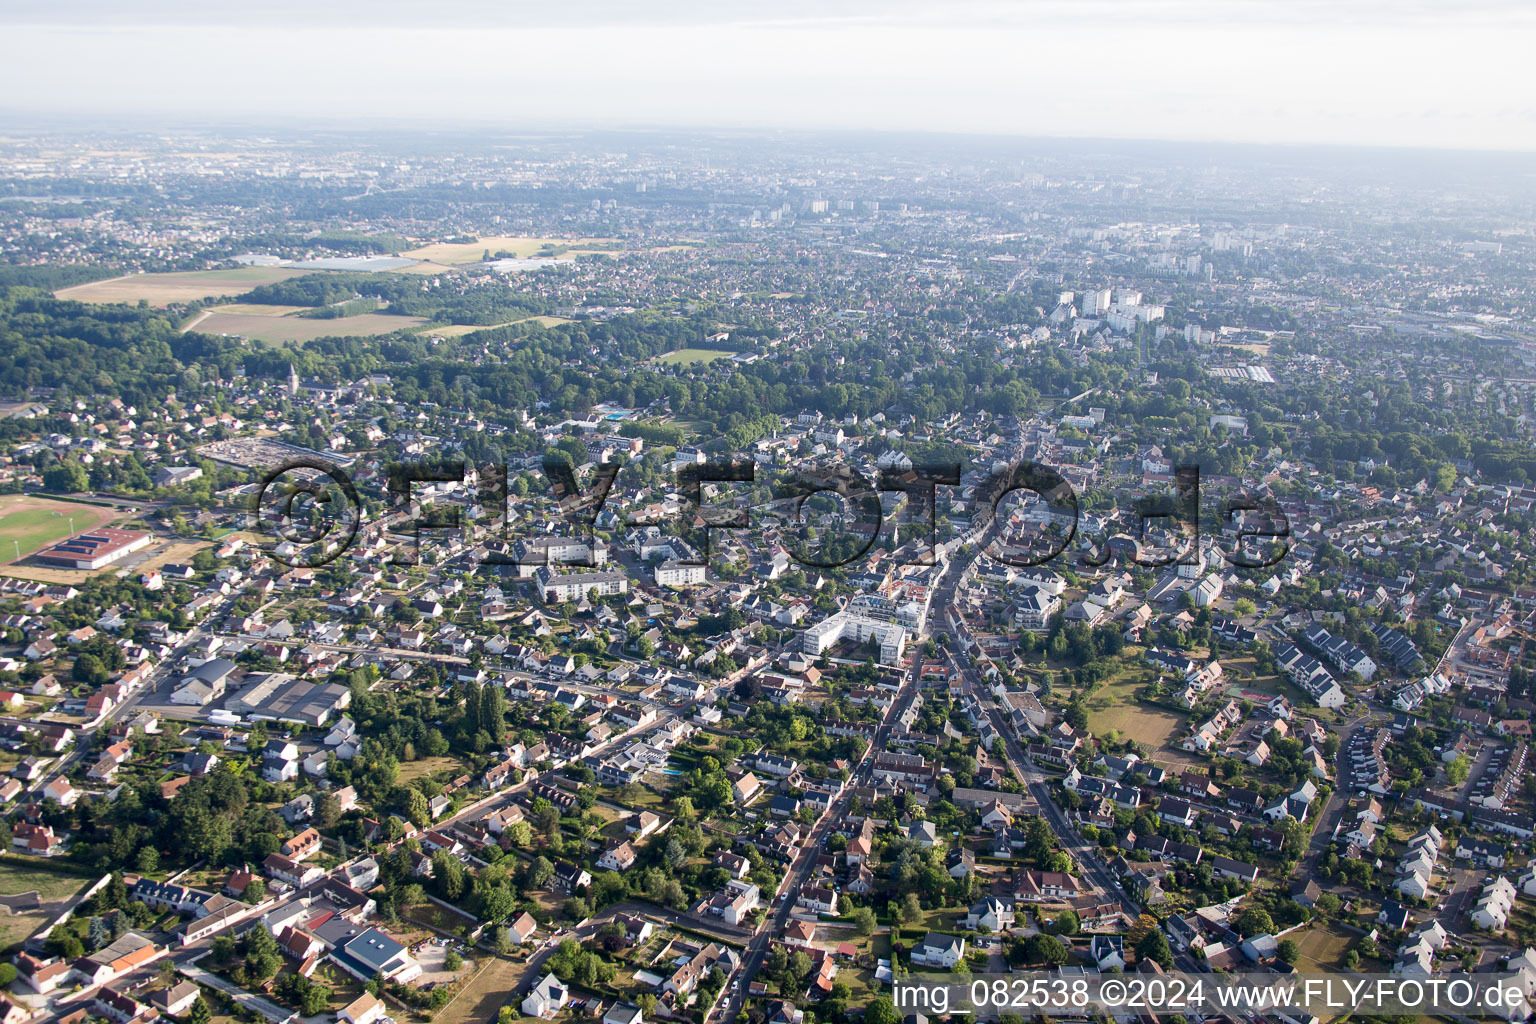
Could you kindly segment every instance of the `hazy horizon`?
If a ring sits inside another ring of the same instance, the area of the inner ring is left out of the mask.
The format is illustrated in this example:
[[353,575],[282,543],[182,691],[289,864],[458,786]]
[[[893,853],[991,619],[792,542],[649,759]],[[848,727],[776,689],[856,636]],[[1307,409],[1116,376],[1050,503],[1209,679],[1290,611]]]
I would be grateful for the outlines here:
[[29,104],[21,117],[376,125],[377,121],[533,129],[708,129],[954,133],[1018,137],[1536,151],[1536,82],[1523,65],[1536,39],[1536,11],[1486,1],[1458,11],[1408,5],[1151,0],[1147,3],[971,2],[933,10],[911,3],[675,5],[639,16],[627,6],[594,0],[548,9],[519,4],[460,3],[421,8],[396,2],[305,7],[292,0],[231,11],[158,0],[126,10],[92,0],[63,8],[25,0],[0,13],[6,41],[0,81]]

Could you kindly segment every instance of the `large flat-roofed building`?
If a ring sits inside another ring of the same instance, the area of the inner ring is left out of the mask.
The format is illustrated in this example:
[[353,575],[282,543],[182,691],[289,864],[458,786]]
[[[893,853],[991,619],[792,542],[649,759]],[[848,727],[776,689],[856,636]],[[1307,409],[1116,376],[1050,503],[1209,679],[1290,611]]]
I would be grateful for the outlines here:
[[41,551],[35,557],[40,561],[77,569],[92,570],[104,567],[148,546],[152,540],[149,532],[122,530],[104,527],[78,534]]
[[517,564],[519,577],[532,577],[540,566],[570,565],[600,568],[608,563],[607,547],[599,540],[587,542],[574,538],[551,536],[540,536],[519,540],[514,548],[514,557]]
[[626,593],[628,589],[628,578],[623,571],[602,571],[555,574],[546,567],[538,570],[536,574],[538,588],[546,604],[579,600],[595,589],[600,597]]
[[326,724],[332,716],[350,705],[351,693],[347,685],[318,683],[282,673],[271,673],[255,681],[227,703],[228,709],[252,719],[292,722],[317,726]]
[[701,564],[693,564],[675,560],[669,560],[656,565],[654,572],[654,579],[657,585],[670,587],[702,584],[706,582],[707,575],[705,566]]
[[880,663],[893,666],[899,663],[905,649],[908,634],[902,626],[845,610],[836,613],[805,631],[801,638],[801,650],[808,654],[819,655],[843,640],[863,642],[873,639],[880,645]]

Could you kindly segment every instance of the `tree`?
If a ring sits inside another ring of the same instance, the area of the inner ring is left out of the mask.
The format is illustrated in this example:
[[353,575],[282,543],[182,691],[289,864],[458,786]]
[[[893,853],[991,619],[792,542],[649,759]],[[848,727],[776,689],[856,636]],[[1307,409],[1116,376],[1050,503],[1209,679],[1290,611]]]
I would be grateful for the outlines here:
[[490,923],[497,923],[507,918],[516,906],[516,900],[512,893],[506,886],[498,885],[490,888],[481,893],[480,900],[479,916],[481,920]]
[[875,915],[869,907],[862,906],[855,909],[851,917],[855,929],[858,934],[866,936],[873,934],[877,924]]
[[1156,928],[1144,933],[1134,947],[1138,957],[1156,962],[1166,970],[1171,970],[1175,964],[1165,933],[1160,928]]
[[188,1021],[192,1024],[209,1024],[212,1018],[212,1013],[210,1008],[201,993],[195,999],[188,1012]]
[[405,790],[403,810],[407,818],[418,828],[426,828],[432,820],[430,803],[424,793],[414,787],[410,787]]
[[1469,775],[1471,766],[1470,760],[1464,752],[1456,756],[1446,767],[1447,780],[1453,785],[1459,786],[1465,782]]
[[873,1000],[866,1006],[863,1019],[865,1024],[900,1024],[902,1017],[888,997],[880,997]]
[[1243,911],[1234,922],[1234,926],[1241,936],[1245,938],[1255,935],[1272,933],[1275,929],[1274,923],[1269,913],[1260,907],[1250,906]]
[[764,969],[771,977],[781,979],[785,978],[789,963],[789,955],[788,948],[782,945],[775,945],[771,949],[767,960]]
[[444,969],[450,972],[455,972],[462,968],[463,962],[461,955],[457,951],[449,950],[444,959]]
[[481,729],[489,735],[494,743],[501,743],[505,735],[505,697],[501,687],[493,685],[484,688],[482,692],[479,720]]
[[77,959],[85,955],[84,945],[78,937],[72,933],[65,932],[61,929],[55,929],[46,942],[46,947],[49,952],[62,959],[69,960]]
[[531,825],[526,821],[518,821],[507,826],[504,832],[509,844],[520,849],[525,849],[531,846],[533,835]]
[[554,874],[554,867],[551,861],[542,856],[538,856],[529,864],[525,881],[528,888],[535,889],[541,889],[547,886]]
[[90,945],[93,950],[102,948],[112,941],[111,930],[104,917],[94,916],[89,919],[87,937]]
[[1300,954],[1299,946],[1293,939],[1287,938],[1280,941],[1277,945],[1277,957],[1288,965],[1294,965],[1299,958]]
[[433,877],[444,899],[454,903],[462,896],[464,888],[464,871],[462,863],[445,849],[439,849],[432,857]]
[[805,952],[798,950],[790,955],[786,978],[792,979],[792,987],[796,990],[800,990],[807,984],[813,964],[809,956]]
[[328,829],[334,826],[339,819],[341,812],[339,799],[334,793],[326,792],[320,796],[317,804],[315,825],[319,828]]
[[1026,938],[1024,945],[1024,951],[1028,962],[1035,964],[1057,965],[1067,962],[1068,950],[1064,943],[1054,935],[1037,934]]
[[332,993],[328,987],[316,983],[312,983],[302,991],[300,999],[301,1012],[306,1016],[315,1016],[324,1012],[330,1005]]
[[44,486],[50,490],[65,492],[81,492],[89,489],[89,475],[78,459],[71,458],[60,461],[42,472]]
[[107,681],[110,676],[110,672],[96,655],[89,653],[83,653],[76,658],[71,670],[73,678],[78,681],[99,685]]

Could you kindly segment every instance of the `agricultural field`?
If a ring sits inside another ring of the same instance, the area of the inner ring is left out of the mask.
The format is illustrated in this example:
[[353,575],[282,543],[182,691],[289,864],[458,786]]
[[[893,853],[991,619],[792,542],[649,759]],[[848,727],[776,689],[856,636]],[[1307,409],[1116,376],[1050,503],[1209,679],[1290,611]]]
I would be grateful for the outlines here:
[[302,312],[313,307],[303,306],[246,303],[230,303],[220,305],[205,312],[209,313],[246,314],[251,315],[274,316],[285,316]]
[[667,353],[657,358],[656,362],[665,365],[690,365],[710,362],[723,358],[727,358],[735,354],[729,351],[694,348],[684,348]]
[[424,276],[429,275],[452,274],[457,272],[457,268],[446,264],[423,260],[408,265],[389,269],[384,272],[388,273],[420,275]]
[[19,549],[21,559],[70,535],[72,517],[75,533],[92,529],[117,518],[117,509],[54,500],[25,494],[0,496],[0,560],[8,562],[16,558]]
[[534,321],[547,328],[551,328],[565,324],[574,322],[572,319],[558,316],[540,315],[525,319]]
[[270,284],[303,275],[306,271],[276,267],[244,267],[240,269],[131,275],[73,286],[55,292],[55,297],[90,303],[136,303],[143,299],[153,306],[190,302],[206,298],[240,295],[260,285]]
[[488,325],[428,324],[419,329],[417,333],[431,335],[449,339],[463,337],[476,332],[521,323],[535,322],[547,328],[573,322],[567,318],[552,316],[534,316]]
[[480,262],[487,251],[494,257],[501,252],[509,252],[517,257],[526,258],[536,255],[548,247],[568,249],[555,257],[561,259],[573,259],[584,251],[606,248],[616,240],[596,238],[571,239],[518,236],[489,236],[472,243],[436,243],[405,252],[400,255],[441,264],[455,265]]
[[[235,335],[273,346],[300,343],[323,337],[371,337],[419,327],[427,322],[423,318],[373,313],[327,319],[316,319],[282,315],[268,315],[211,311],[190,323],[186,329],[209,334]],[[270,309],[283,309],[287,307],[274,306]]]

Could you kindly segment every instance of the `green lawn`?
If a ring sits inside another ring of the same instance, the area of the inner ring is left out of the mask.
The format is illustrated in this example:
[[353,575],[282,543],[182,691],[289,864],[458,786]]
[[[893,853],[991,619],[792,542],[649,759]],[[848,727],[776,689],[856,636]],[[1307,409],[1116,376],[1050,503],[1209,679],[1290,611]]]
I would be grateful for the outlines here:
[[1181,715],[1139,704],[1134,692],[1146,683],[1148,672],[1127,657],[1107,679],[1094,687],[1086,698],[1089,731],[1102,738],[1113,732],[1149,745],[1155,750],[1161,748],[1184,727],[1185,720]]
[[0,863],[0,894],[12,896],[35,890],[43,901],[56,901],[71,898],[94,880],[85,876],[51,871],[19,864],[8,859]]
[[671,352],[659,357],[656,361],[662,364],[671,365],[687,365],[710,362],[719,359],[728,357],[735,354],[729,351],[715,350],[696,348],[685,348]]
[[1350,948],[1356,937],[1350,933],[1324,926],[1314,926],[1287,936],[1296,941],[1301,953],[1301,960],[1297,963],[1298,968],[1318,970],[1336,969],[1345,952]]
[[34,913],[12,914],[0,911],[0,950],[9,951],[20,944],[51,919],[53,915],[39,912]]
[[443,756],[441,757],[424,757],[414,761],[405,762],[400,765],[397,782],[401,785],[407,785],[419,778],[443,772],[456,772],[460,765],[459,761],[453,757]]
[[401,909],[401,916],[406,920],[457,935],[465,935],[475,927],[475,921],[466,915],[449,911],[435,903],[426,902]]

